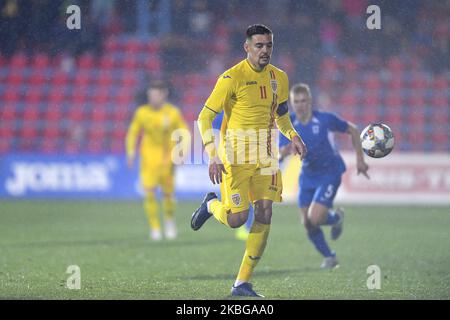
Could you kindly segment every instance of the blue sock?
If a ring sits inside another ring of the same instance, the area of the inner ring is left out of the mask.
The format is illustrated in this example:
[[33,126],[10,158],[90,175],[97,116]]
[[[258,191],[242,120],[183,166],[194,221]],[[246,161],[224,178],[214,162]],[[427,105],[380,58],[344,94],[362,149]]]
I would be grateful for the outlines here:
[[322,229],[318,227],[307,232],[309,240],[313,243],[317,250],[325,257],[330,257],[334,255],[330,249],[325,239]]
[[325,224],[326,225],[332,225],[339,221],[340,217],[341,216],[337,215],[335,211],[333,211],[330,209],[327,214],[327,218]]
[[245,226],[248,232],[250,232],[251,228],[253,224],[254,218],[253,206],[249,206],[249,213],[248,218],[246,222]]

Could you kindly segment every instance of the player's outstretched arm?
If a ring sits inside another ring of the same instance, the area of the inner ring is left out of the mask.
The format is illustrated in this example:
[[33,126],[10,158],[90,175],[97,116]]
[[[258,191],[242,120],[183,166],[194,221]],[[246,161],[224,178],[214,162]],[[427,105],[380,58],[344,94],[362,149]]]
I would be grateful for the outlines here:
[[200,113],[198,119],[198,124],[200,132],[203,142],[205,146],[205,150],[209,157],[209,177],[213,184],[220,183],[222,182],[222,173],[226,173],[224,166],[218,156],[216,147],[215,142],[215,137],[212,125],[213,121],[216,116],[215,112],[206,106],[205,106]]
[[356,153],[356,158],[357,172],[358,176],[361,172],[367,179],[371,179],[370,178],[367,172],[368,172],[369,168],[368,164],[365,162],[364,158],[364,154],[362,149],[361,144],[359,133],[359,132],[355,124],[351,123],[349,123],[347,131],[350,135],[352,140],[352,143]]

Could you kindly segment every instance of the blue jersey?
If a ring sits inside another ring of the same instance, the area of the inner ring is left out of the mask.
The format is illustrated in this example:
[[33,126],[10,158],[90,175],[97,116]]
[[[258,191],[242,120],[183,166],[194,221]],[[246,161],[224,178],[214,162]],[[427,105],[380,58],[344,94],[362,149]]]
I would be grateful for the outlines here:
[[[306,157],[303,159],[301,176],[305,177],[319,177],[327,175],[340,175],[346,170],[344,162],[334,145],[333,132],[346,132],[348,128],[348,123],[332,113],[319,111],[313,111],[311,120],[306,124],[302,124],[295,116],[295,114],[291,114],[291,120],[295,129],[300,135],[305,143],[307,150]],[[289,143],[288,139],[281,135],[280,140],[280,147]]]

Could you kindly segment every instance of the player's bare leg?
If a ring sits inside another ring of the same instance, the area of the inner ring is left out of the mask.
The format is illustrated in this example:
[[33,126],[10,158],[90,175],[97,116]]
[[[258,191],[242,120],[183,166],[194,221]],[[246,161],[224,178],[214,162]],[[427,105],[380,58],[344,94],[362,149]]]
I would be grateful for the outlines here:
[[330,269],[334,268],[338,266],[338,261],[335,254],[329,247],[325,239],[321,226],[327,224],[328,216],[329,212],[329,208],[319,203],[313,202],[310,207],[305,207],[300,209],[302,218],[302,222],[305,227],[309,239],[314,245],[318,252],[321,253],[324,258],[321,268],[326,269]]
[[261,258],[265,248],[270,230],[270,226],[272,214],[272,200],[257,200],[254,207],[255,219],[246,243],[246,250],[241,265],[236,281],[232,288],[232,295],[237,296],[256,296],[262,297],[253,290],[252,286],[249,282],[255,268]]
[[231,213],[227,207],[218,199],[216,194],[210,191],[205,197],[200,206],[193,214],[191,220],[191,228],[196,231],[213,215],[217,220],[223,224],[232,228],[238,228],[247,222],[249,210],[245,210],[241,212],[235,213]]
[[342,208],[338,208],[337,210],[332,210],[326,206],[322,204],[317,202],[313,202],[309,209],[308,213],[308,217],[311,222],[314,226],[327,225],[332,225],[331,233],[331,237],[333,240],[337,240],[341,234],[343,229],[344,212]]

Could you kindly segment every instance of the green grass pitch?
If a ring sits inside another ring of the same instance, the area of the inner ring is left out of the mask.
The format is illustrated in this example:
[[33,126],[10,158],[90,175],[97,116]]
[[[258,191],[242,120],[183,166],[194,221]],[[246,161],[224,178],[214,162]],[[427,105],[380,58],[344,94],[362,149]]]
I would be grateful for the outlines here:
[[[18,202],[1,200],[0,205],[0,298],[7,299],[227,299],[244,251],[244,242],[235,239],[233,231],[220,224],[213,217],[197,233],[191,230],[189,224],[191,213],[198,204],[192,203],[180,203],[176,211],[180,237],[173,241],[153,242],[149,240],[145,216],[138,202],[96,202],[34,201]],[[300,223],[295,206],[276,205],[268,245],[252,280],[256,289],[270,299],[450,299],[450,211],[448,207],[389,207],[347,206],[344,232],[341,239],[330,244],[337,251],[341,266],[337,270],[323,271],[318,268],[322,259],[309,242]],[[78,265],[81,270],[81,290],[70,290],[66,288],[67,275],[66,270],[69,265]],[[381,270],[381,289],[372,291],[367,288],[367,268],[371,265],[378,265]],[[328,238],[330,228],[324,228]]]

